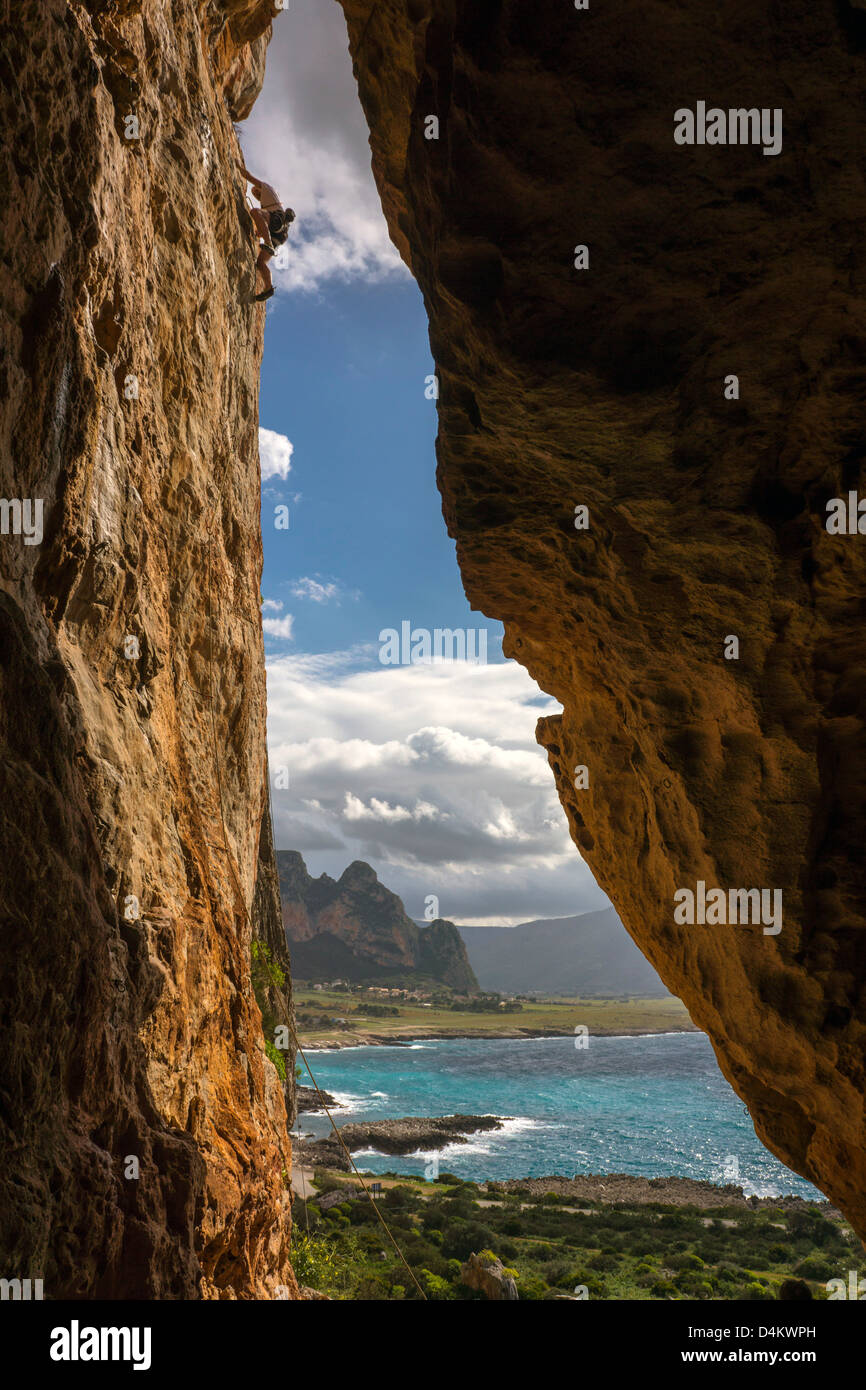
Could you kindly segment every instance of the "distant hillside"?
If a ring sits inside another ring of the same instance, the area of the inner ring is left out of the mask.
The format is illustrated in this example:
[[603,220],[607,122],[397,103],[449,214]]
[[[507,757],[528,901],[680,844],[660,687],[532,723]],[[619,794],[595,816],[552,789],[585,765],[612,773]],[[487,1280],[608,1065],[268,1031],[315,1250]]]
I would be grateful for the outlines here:
[[439,919],[421,928],[407,916],[400,898],[380,883],[371,865],[355,860],[336,881],[327,875],[311,878],[301,854],[295,851],[276,851],[283,921],[291,956],[293,975],[317,982],[341,977],[352,982],[384,980],[412,976],[448,985],[459,992],[479,989],[462,939],[454,923]]
[[632,941],[612,908],[567,918],[534,921],[511,928],[487,927],[458,927],[482,989],[516,993],[540,992],[582,996],[635,994],[645,996],[666,996],[668,992],[656,973]]

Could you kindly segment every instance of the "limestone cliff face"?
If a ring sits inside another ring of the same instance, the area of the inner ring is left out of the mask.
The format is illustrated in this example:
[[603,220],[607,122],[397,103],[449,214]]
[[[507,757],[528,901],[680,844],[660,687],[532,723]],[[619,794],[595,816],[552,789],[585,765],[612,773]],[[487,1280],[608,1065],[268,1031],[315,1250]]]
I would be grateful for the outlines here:
[[264,311],[249,302],[254,267],[231,120],[247,114],[260,85],[272,11],[268,1],[44,0],[21,8],[4,32],[2,58],[4,229],[0,363],[2,497],[44,501],[44,539],[33,546],[14,534],[0,536],[0,835],[3,857],[2,1099],[4,1152],[0,1224],[4,1275],[43,1276],[46,1297],[249,1298],[296,1290],[288,1260],[290,1150],[283,1093],[274,1066],[264,1057],[261,1018],[250,987],[251,927],[272,943],[281,940],[267,800],[264,667],[259,604],[260,565],[257,391]]
[[379,881],[373,867],[362,861],[353,861],[336,881],[325,873],[314,879],[308,872],[302,856],[298,851],[277,851],[282,920],[296,978],[320,980],[342,978],[354,981],[368,981],[415,974],[465,992],[479,988],[461,936],[455,924],[440,918],[421,928],[407,915],[402,900]]
[[[792,0],[784,5],[595,5],[584,12],[558,0],[379,0],[343,0],[379,187],[393,237],[424,290],[439,381],[439,484],[470,602],[506,623],[506,647],[565,708],[539,728],[575,840],[635,940],[712,1040],[723,1070],[748,1105],[760,1136],[776,1154],[823,1189],[866,1234],[866,1032],[863,801],[866,784],[863,536],[827,533],[825,503],[863,485],[863,424],[866,12],[845,0]],[[783,150],[675,145],[674,110],[697,104],[783,110]],[[783,930],[675,924],[674,892],[703,880],[709,887],[782,889]],[[739,660],[723,659],[727,636],[739,637]],[[575,530],[575,507],[589,508],[589,529]],[[739,399],[723,395],[727,375],[739,376]],[[575,269],[575,247],[588,247],[589,269]],[[589,768],[589,789],[575,788],[576,766]]]

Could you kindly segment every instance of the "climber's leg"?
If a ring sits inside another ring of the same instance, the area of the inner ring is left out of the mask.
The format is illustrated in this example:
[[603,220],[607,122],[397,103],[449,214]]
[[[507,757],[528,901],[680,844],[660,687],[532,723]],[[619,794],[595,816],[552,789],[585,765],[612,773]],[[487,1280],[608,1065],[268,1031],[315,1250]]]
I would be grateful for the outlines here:
[[260,209],[252,208],[250,211],[255,226],[256,232],[269,247],[271,245],[269,225],[268,219]]
[[254,297],[258,303],[273,296],[274,291],[270,269],[268,263],[271,254],[263,247],[260,251],[256,266],[263,283],[263,290]]

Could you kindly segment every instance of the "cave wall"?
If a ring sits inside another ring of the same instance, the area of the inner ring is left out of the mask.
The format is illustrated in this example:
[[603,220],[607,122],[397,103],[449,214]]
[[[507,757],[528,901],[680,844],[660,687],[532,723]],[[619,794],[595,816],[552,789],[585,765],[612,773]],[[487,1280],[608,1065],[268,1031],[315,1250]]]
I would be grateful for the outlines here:
[[[18,7],[2,38],[4,224],[0,322],[1,496],[44,500],[44,538],[32,546],[14,534],[0,536],[0,844],[6,868],[2,898],[0,1247],[5,1275],[43,1277],[46,1298],[267,1298],[296,1291],[288,1257],[290,1148],[282,1086],[264,1052],[261,1019],[250,985],[251,930],[270,940],[280,907],[268,822],[257,424],[264,309],[252,303],[254,255],[232,121],[247,115],[261,83],[273,9],[267,0],[80,0],[36,0]],[[126,1177],[128,1155],[140,1162],[138,1179]]]
[[[373,167],[392,237],[424,291],[439,385],[438,479],[469,602],[506,625],[505,647],[565,709],[538,725],[574,840],[636,942],[711,1039],[722,1070],[747,1104],[762,1142],[831,1197],[866,1235],[864,849],[864,538],[828,533],[826,503],[863,485],[866,322],[862,229],[866,206],[866,10],[845,0],[595,3],[582,12],[562,0],[341,0],[371,141]],[[674,144],[674,110],[708,106],[782,109],[783,149]],[[782,890],[783,930],[765,935],[762,925],[677,925],[673,894],[702,880],[709,887]],[[726,375],[739,376],[739,399],[725,399]],[[576,506],[589,507],[589,529],[575,529]],[[588,246],[589,269],[575,268],[576,246]],[[739,637],[739,659],[723,655],[730,635]],[[589,787],[577,789],[575,767],[588,768]]]

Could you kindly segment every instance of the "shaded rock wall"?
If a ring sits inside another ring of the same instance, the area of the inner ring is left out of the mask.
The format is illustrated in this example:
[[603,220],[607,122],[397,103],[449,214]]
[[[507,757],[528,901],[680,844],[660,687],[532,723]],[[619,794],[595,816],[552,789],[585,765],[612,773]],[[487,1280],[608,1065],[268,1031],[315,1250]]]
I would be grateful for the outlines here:
[[[0,536],[0,843],[6,868],[2,901],[2,1170],[0,1236],[4,1275],[43,1276],[46,1297],[272,1297],[279,1282],[295,1289],[288,1261],[290,1152],[283,1095],[274,1066],[264,1058],[261,1019],[250,988],[250,910],[265,940],[279,918],[272,845],[259,834],[267,809],[264,664],[261,632],[257,398],[264,312],[249,302],[254,260],[231,120],[248,112],[261,80],[272,11],[266,0],[158,3],[154,0],[41,0],[22,6],[3,34],[3,217],[0,486],[4,499],[43,499],[45,534],[38,546],[12,534]],[[141,1164],[137,1181],[123,1176],[129,1154]]]
[[[559,0],[342,1],[382,199],[393,236],[424,292],[439,380],[438,482],[470,602],[506,625],[506,648],[565,709],[539,726],[574,839],[635,940],[712,1040],[722,1069],[748,1105],[761,1139],[787,1163],[819,1185],[866,1234],[864,846],[864,538],[827,534],[825,502],[863,483],[866,319],[862,225],[866,209],[866,14],[844,0],[706,6],[625,1],[579,11]],[[673,112],[697,104],[783,109],[783,150],[675,145]],[[676,889],[706,885],[783,890],[783,928],[678,926],[672,917]],[[739,375],[740,399],[724,399],[724,377]],[[726,636],[739,636],[739,661],[723,659]],[[575,530],[575,506],[589,507],[590,529]],[[589,270],[574,268],[576,245],[589,247]],[[589,768],[589,789],[575,789],[575,766]],[[425,139],[427,116],[439,117],[439,139]]]

